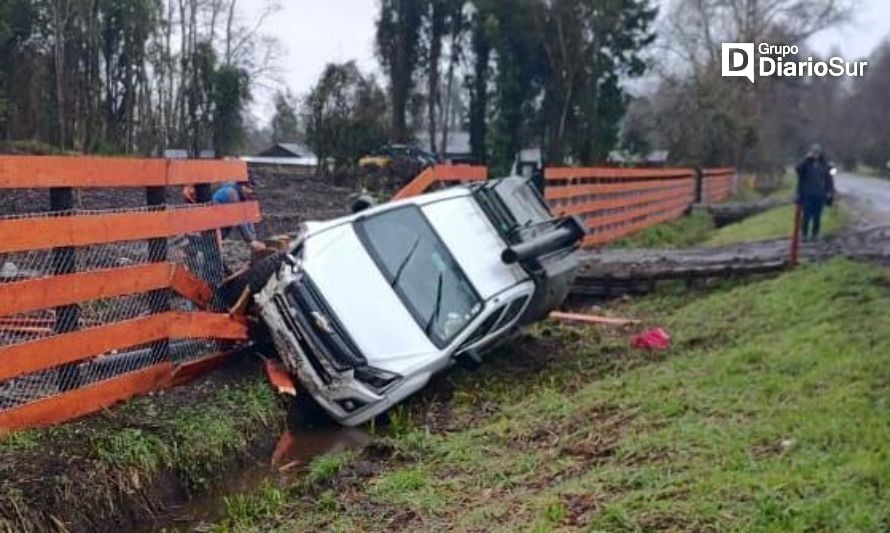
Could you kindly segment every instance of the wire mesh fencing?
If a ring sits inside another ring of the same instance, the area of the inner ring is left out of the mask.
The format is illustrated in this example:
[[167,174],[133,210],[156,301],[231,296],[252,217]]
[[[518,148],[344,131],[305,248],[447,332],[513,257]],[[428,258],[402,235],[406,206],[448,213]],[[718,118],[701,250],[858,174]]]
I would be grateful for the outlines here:
[[[234,337],[241,338],[242,325],[219,321],[229,319],[227,312],[209,296],[229,275],[217,230],[251,217],[207,203],[182,205],[173,187],[147,187],[71,189],[21,188],[3,191],[4,200],[0,202],[0,427],[46,422],[23,418],[22,411],[74,392],[90,391],[154,367],[172,375],[181,366],[231,351]],[[86,412],[148,386],[137,383],[89,397],[96,405],[65,409],[72,412]],[[54,419],[33,409],[27,415]],[[131,220],[133,227],[113,227]],[[71,402],[83,401],[86,396],[71,397]],[[14,232],[28,231],[28,239]],[[147,176],[153,184],[159,181],[156,176]],[[92,231],[97,235],[82,235],[82,231]],[[186,290],[176,284],[180,279]]]
[[[66,364],[0,382],[0,409],[5,409],[105,380],[163,362],[169,362],[176,366],[230,349],[230,343],[211,339],[170,341],[163,349],[152,343],[112,351],[75,363]],[[160,289],[147,292],[92,300],[59,308],[34,310],[0,318],[0,348],[49,338],[59,334],[128,321],[172,310],[187,312],[197,310],[199,306],[168,289]],[[81,273],[124,268],[120,275],[127,275],[126,268],[150,263],[149,242],[117,243],[80,247],[60,259],[57,250],[33,250],[1,256],[2,276],[0,282],[31,281],[62,275],[66,272]],[[227,273],[215,235],[187,234],[164,240],[168,252],[160,259],[183,266],[213,290],[222,282]],[[158,211],[158,208],[135,208],[126,211]],[[93,214],[98,212],[78,210],[77,214]]]

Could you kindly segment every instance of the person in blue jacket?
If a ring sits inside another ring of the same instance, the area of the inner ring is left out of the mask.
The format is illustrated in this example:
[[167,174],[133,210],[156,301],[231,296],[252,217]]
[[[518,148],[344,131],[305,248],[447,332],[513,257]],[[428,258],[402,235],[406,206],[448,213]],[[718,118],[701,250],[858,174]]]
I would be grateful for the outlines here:
[[[210,201],[214,204],[231,204],[254,200],[256,196],[253,179],[251,176],[245,184],[233,181],[222,183],[213,193]],[[244,241],[249,244],[253,252],[260,252],[266,249],[266,245],[258,240],[255,226],[251,223],[244,223],[235,227],[221,228],[220,233],[221,238],[225,239],[231,234],[232,230],[236,229]],[[196,204],[197,200],[193,186],[186,186],[181,193],[185,203]]]
[[[214,192],[211,200],[213,204],[228,204],[244,202],[256,199],[256,195],[254,191],[254,183],[251,177],[247,183],[227,182],[221,184]],[[225,228],[221,229],[221,235],[223,239],[227,238],[233,229],[237,229],[244,241],[248,243],[254,252],[259,252],[266,249],[266,245],[257,239],[257,233],[253,224],[248,222],[241,224],[235,228]]]
[[832,174],[832,167],[828,162],[821,145],[816,144],[811,147],[806,156],[796,167],[798,179],[795,198],[795,202],[802,207],[802,234],[804,241],[818,239],[820,233],[822,212],[826,205],[831,206],[834,198],[834,184]]

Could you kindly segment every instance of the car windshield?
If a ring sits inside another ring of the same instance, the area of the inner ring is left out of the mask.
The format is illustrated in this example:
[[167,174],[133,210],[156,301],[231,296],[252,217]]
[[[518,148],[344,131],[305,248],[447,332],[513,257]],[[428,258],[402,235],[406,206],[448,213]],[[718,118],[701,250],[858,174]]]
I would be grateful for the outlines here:
[[459,266],[416,205],[399,208],[384,212],[356,222],[357,233],[366,249],[412,315],[434,344],[441,348],[452,341],[482,309],[481,300]]

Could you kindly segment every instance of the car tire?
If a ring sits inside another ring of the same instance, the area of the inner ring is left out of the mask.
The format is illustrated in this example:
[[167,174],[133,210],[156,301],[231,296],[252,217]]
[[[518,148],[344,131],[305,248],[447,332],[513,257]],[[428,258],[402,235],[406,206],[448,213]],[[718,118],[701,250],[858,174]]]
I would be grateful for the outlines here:
[[297,395],[292,401],[289,406],[288,413],[288,418],[289,426],[295,429],[311,429],[329,427],[336,424],[332,417],[314,400],[311,395],[303,391],[298,391]]
[[377,205],[377,203],[374,198],[367,194],[362,194],[357,198],[353,201],[350,207],[350,213],[355,214],[366,210]]
[[236,304],[246,288],[249,288],[251,296],[258,293],[278,270],[286,258],[286,252],[280,251],[262,258],[239,275],[223,283],[217,290],[214,296],[214,302],[220,307],[228,309]]

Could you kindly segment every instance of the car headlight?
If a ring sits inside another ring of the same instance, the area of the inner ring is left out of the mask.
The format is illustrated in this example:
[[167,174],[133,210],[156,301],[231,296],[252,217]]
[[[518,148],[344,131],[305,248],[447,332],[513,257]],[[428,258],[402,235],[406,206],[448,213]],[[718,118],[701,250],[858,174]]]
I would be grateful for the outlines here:
[[354,373],[354,377],[360,381],[368,385],[379,392],[385,389],[403,377],[401,375],[370,366],[356,367]]

